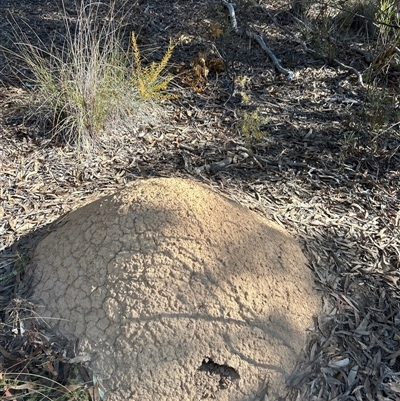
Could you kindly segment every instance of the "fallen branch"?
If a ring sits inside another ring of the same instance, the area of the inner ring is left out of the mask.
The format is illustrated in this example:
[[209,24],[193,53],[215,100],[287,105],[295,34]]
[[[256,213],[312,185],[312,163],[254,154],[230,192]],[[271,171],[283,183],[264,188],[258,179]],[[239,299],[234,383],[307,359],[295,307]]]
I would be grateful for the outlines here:
[[274,65],[277,70],[282,73],[286,75],[286,77],[290,82],[293,78],[294,73],[293,72],[282,67],[278,60],[271,50],[267,47],[262,37],[252,32],[247,30],[246,32],[247,36],[251,38],[256,40],[260,45],[263,50],[267,53]]
[[226,0],[222,0],[222,1],[228,9],[230,15],[232,27],[236,33],[237,32],[238,32],[237,22],[235,14],[234,5]]
[[213,174],[215,174],[229,165],[233,162],[233,158],[231,157],[226,157],[226,158],[220,161],[211,163],[210,164],[206,164],[200,167],[195,168],[193,171],[195,174],[200,175],[205,172]]
[[353,67],[346,65],[340,61],[336,59],[333,60],[333,61],[342,67],[348,70],[353,72],[356,76],[357,74],[359,84],[363,87],[364,87],[364,85],[362,75],[358,70]]
[[[261,36],[247,30],[246,35],[252,39],[255,39],[259,43],[263,50],[267,53],[274,65],[277,70],[282,73],[286,75],[286,77],[290,82],[293,78],[294,74],[293,72],[282,67],[277,58],[274,54],[267,46]],[[228,9],[229,14],[231,19],[232,28],[237,34],[238,29],[236,17],[234,7],[234,5],[226,0],[222,0],[222,2]]]
[[[315,56],[317,52],[307,47],[306,43],[300,39],[288,29],[277,22],[276,18],[274,17],[269,13],[267,13],[270,18],[276,26],[277,26],[293,37],[294,41],[302,46],[304,51],[311,54]],[[358,70],[353,67],[346,65],[337,59],[332,60],[342,67],[352,72],[357,76],[359,84],[363,87],[364,87],[364,85],[362,75]],[[327,55],[323,55],[323,59],[327,59]],[[295,19],[299,22],[304,23],[300,20],[296,18]]]
[[[342,176],[333,174],[332,171],[316,168],[311,166],[305,162],[299,162],[287,160],[270,160],[255,154],[253,150],[247,147],[233,143],[233,146],[229,146],[225,148],[226,152],[235,153],[233,156],[228,156],[221,160],[205,164],[199,167],[193,167],[190,153],[185,151],[182,154],[185,165],[185,170],[191,174],[200,175],[205,173],[212,174],[216,174],[228,166],[233,164],[238,165],[246,160],[250,158],[256,162],[260,168],[266,168],[274,170],[281,170],[284,168],[299,168],[308,170],[308,175],[314,174],[318,174],[320,179],[327,179],[334,180],[338,182],[342,180]],[[190,149],[191,153],[196,151],[193,148],[185,144],[180,144],[179,147],[183,149]]]

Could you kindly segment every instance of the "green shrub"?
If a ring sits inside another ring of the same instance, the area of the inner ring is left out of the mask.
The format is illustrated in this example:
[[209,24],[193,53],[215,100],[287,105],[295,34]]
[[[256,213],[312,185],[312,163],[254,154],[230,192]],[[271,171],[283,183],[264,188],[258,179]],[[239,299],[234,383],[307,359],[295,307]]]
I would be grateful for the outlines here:
[[238,123],[239,130],[243,136],[247,147],[251,147],[254,142],[259,142],[265,137],[269,135],[267,131],[262,130],[262,125],[267,124],[267,119],[261,117],[257,111],[250,113],[244,112]]

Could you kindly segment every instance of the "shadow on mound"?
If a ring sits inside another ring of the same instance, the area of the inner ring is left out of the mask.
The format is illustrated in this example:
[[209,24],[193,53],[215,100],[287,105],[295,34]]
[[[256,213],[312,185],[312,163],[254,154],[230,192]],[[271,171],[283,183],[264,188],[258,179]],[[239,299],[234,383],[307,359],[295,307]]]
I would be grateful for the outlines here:
[[[151,179],[133,183],[114,195],[102,198],[59,219],[52,227],[49,234],[38,244],[28,270],[31,275],[36,309],[40,316],[49,318],[51,326],[71,340],[79,340],[78,353],[87,356],[90,366],[110,392],[110,400],[135,399],[202,399],[206,393],[219,400],[234,400],[257,399],[268,384],[268,394],[272,399],[285,396],[284,382],[292,370],[305,342],[305,333],[319,309],[319,302],[312,288],[312,279],[304,257],[295,241],[280,228],[237,204],[192,181],[177,179]],[[220,374],[236,372],[235,380]],[[212,370],[206,376],[200,374],[206,368]]]

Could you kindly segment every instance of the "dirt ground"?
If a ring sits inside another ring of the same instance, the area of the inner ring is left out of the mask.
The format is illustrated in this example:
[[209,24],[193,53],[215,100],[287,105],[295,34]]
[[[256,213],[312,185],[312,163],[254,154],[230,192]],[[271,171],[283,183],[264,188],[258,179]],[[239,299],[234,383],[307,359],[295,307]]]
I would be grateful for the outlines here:
[[[9,113],[30,88],[23,77],[31,72],[18,64],[18,74],[13,73],[14,59],[0,52],[0,250],[0,268],[4,284],[0,295],[2,326],[0,341],[3,370],[14,371],[28,359],[41,374],[44,355],[56,355],[59,351],[32,328],[21,330],[20,321],[27,304],[19,300],[24,294],[19,283],[33,240],[55,219],[89,200],[94,193],[106,194],[138,178],[154,176],[195,176],[216,189],[283,226],[301,241],[325,305],[296,371],[288,382],[294,399],[349,400],[379,399],[394,400],[399,396],[399,308],[398,289],[400,254],[400,214],[399,209],[400,147],[398,117],[399,72],[395,65],[388,67],[378,85],[389,93],[391,101],[373,102],[369,84],[361,85],[357,71],[366,72],[365,40],[358,30],[348,31],[357,49],[345,41],[326,44],[323,37],[311,32],[285,1],[235,1],[238,33],[232,29],[227,7],[219,1],[138,1],[118,7],[123,33],[136,32],[141,49],[149,61],[161,59],[171,37],[176,45],[171,61],[171,72],[176,75],[171,86],[179,98],[162,103],[163,116],[139,119],[127,127],[118,128],[97,153],[77,158],[73,148],[50,140],[36,122],[20,113]],[[63,43],[64,28],[62,3],[58,1],[30,0],[25,1],[1,0],[0,8],[0,46],[16,51],[14,35],[21,28],[32,43]],[[210,71],[206,80],[194,88],[184,74],[191,71],[198,52],[223,60],[223,71]],[[266,133],[260,140],[245,138],[240,129],[244,116],[255,112],[264,119],[261,132]],[[285,69],[295,72],[291,81],[278,71],[260,45],[245,34],[246,29],[260,34]],[[68,363],[60,362],[50,369],[60,382],[69,378]],[[72,22],[77,14],[74,1],[64,0],[64,6]],[[335,49],[333,58],[323,50]]]

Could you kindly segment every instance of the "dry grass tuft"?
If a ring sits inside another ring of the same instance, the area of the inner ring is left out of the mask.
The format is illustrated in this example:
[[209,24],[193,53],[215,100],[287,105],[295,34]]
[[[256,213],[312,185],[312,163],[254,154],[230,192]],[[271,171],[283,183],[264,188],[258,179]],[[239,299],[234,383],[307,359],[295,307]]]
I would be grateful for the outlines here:
[[[160,78],[172,55],[173,47],[171,42],[160,63],[152,63],[149,67],[143,68],[135,36],[132,32],[133,61],[128,51],[122,48],[122,40],[116,19],[115,3],[112,2],[105,17],[101,15],[100,7],[105,5],[98,2],[85,4],[83,1],[78,8],[77,24],[72,24],[64,8],[64,21],[66,33],[62,49],[53,44],[49,49],[37,36],[39,46],[31,44],[22,28],[16,35],[20,39],[17,44],[20,53],[12,53],[28,68],[29,74],[22,73],[23,85],[28,88],[25,100],[21,106],[29,118],[40,122],[41,130],[50,131],[52,139],[60,140],[75,147],[79,150],[90,150],[99,142],[102,135],[110,132],[109,127],[118,125],[128,118],[132,119],[143,101],[151,99],[158,100],[169,96],[164,94],[172,76]],[[15,72],[21,76],[21,69]]]

